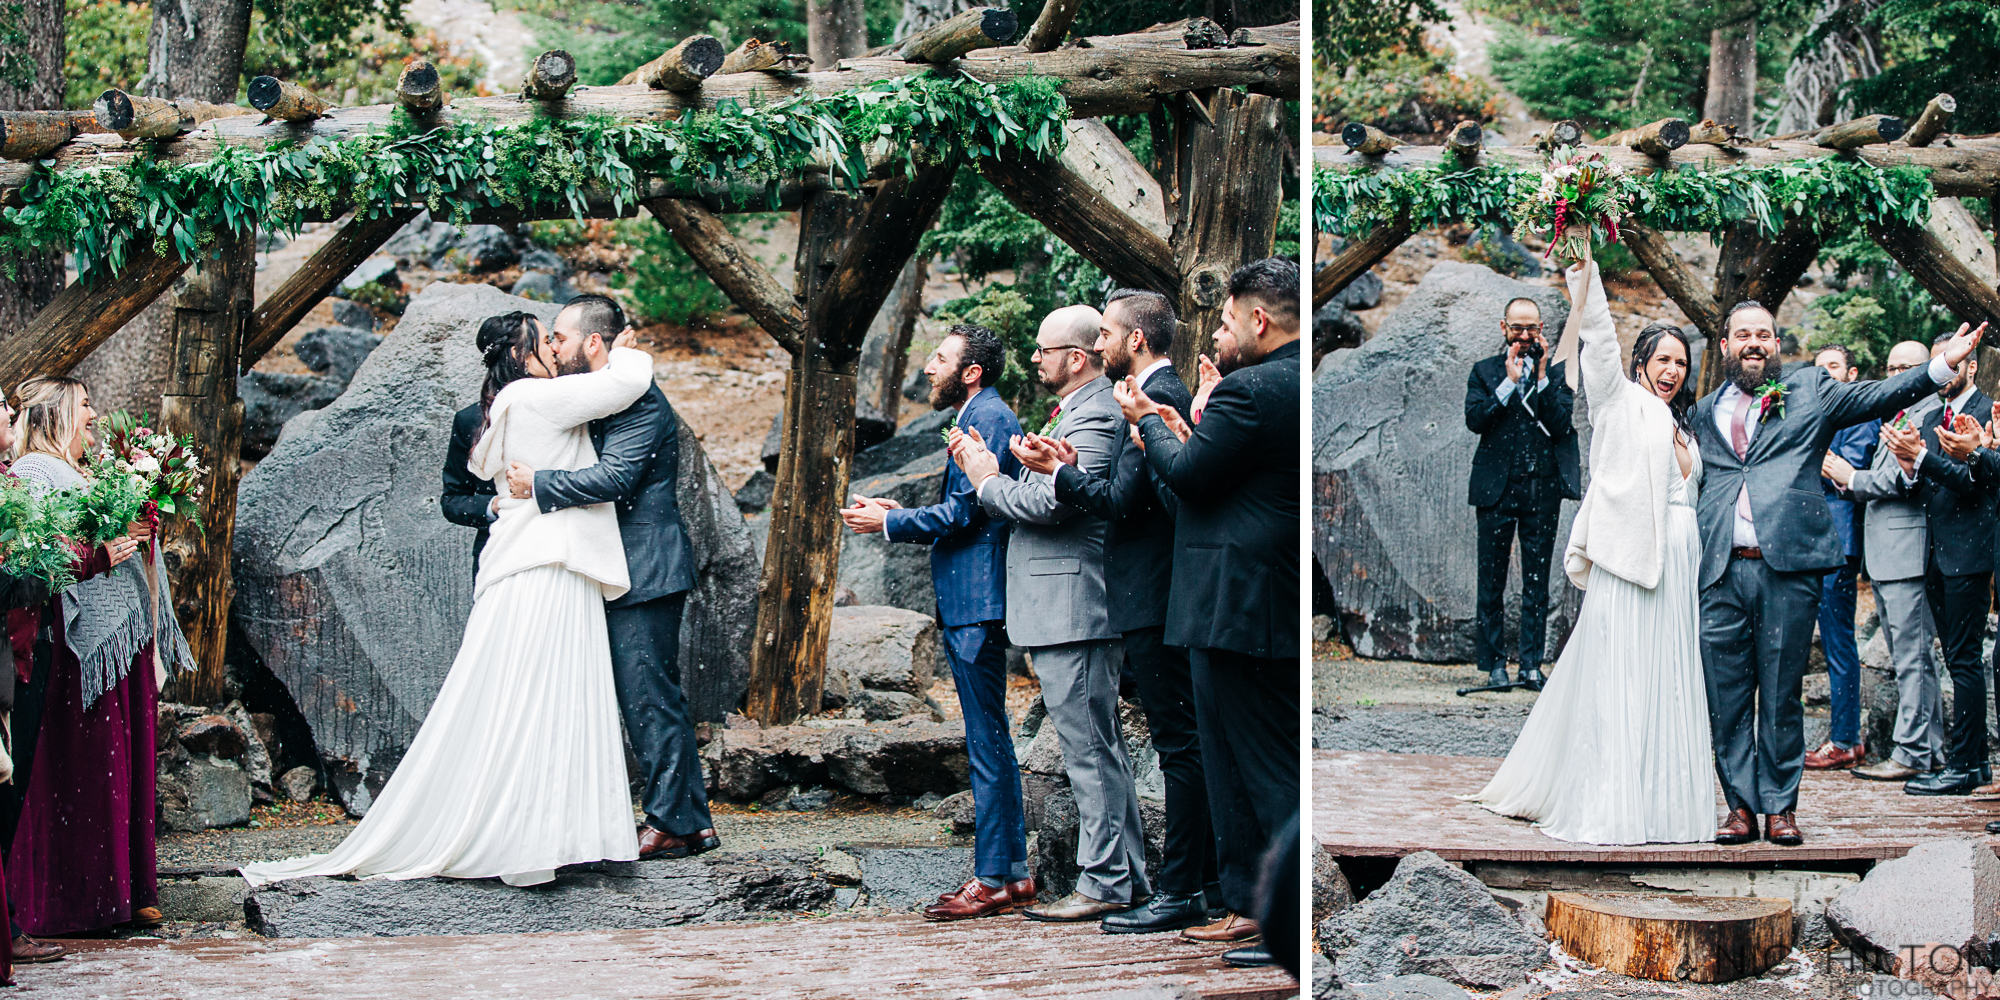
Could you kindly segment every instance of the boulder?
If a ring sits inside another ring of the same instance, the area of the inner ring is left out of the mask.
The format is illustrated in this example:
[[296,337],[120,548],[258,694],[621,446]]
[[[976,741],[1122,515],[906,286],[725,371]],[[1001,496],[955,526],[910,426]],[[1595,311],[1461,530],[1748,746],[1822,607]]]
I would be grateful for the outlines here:
[[[1321,948],[1334,963],[1340,979],[1349,984],[1375,983],[1418,972],[1433,974],[1461,966],[1487,976],[1495,969],[1517,961],[1522,975],[1546,962],[1546,944],[1530,935],[1476,878],[1427,851],[1404,856],[1388,882],[1364,899],[1319,924]],[[1496,959],[1491,962],[1475,962],[1471,959]]]
[[944,721],[943,709],[927,696],[897,691],[883,691],[865,687],[858,689],[847,707],[846,717],[878,721],[895,720],[913,716],[927,718],[937,722]]
[[370,333],[375,332],[377,320],[373,312],[363,305],[344,298],[330,298],[326,301],[330,306],[336,325],[358,329]]
[[[839,570],[839,584],[853,590],[861,604],[896,607],[926,615],[935,615],[937,604],[930,569],[929,545],[886,542],[881,534],[844,533]],[[926,506],[937,502],[947,458],[933,431],[934,450],[890,472],[850,482],[850,494],[893,498],[906,507]],[[898,438],[877,448],[891,447]]]
[[752,473],[742,486],[735,491],[734,499],[738,509],[746,514],[753,514],[770,509],[775,487],[775,476],[770,472],[760,468]]
[[552,302],[563,306],[578,295],[566,280],[554,274],[542,271],[526,271],[513,285],[510,290],[511,294],[537,301]]
[[1469,1000],[1466,991],[1439,977],[1425,974],[1400,975],[1377,983],[1357,983],[1350,986],[1351,994],[1361,1000]]
[[1383,278],[1371,269],[1354,278],[1333,300],[1340,303],[1346,308],[1353,311],[1364,311],[1375,308],[1380,304],[1384,288]]
[[371,285],[381,285],[390,289],[400,289],[402,284],[397,268],[397,261],[390,256],[377,255],[368,258],[342,279],[338,287],[343,292],[356,290]]
[[513,234],[495,225],[472,225],[455,241],[454,248],[461,256],[467,268],[474,273],[485,273],[501,270],[520,262],[521,254],[519,242]]
[[1366,327],[1343,303],[1338,295],[1314,312],[1312,327],[1312,346],[1316,355],[1323,355],[1336,350],[1359,347],[1368,337]]
[[837,850],[859,861],[862,885],[867,890],[871,906],[904,912],[934,902],[940,894],[954,890],[973,876],[973,849],[962,847],[919,847],[842,843]]
[[573,273],[573,269],[567,260],[549,249],[538,246],[530,245],[520,254],[520,265],[524,271],[537,272],[545,272],[559,279],[567,279]]
[[[513,297],[487,285],[437,282],[418,293],[393,333],[360,366],[347,390],[302,425],[295,419],[269,455],[243,479],[238,498],[234,570],[237,582],[232,625],[289,691],[309,726],[332,788],[353,813],[362,814],[407,747],[453,661],[472,599],[471,532],[441,518],[437,501],[438,479],[456,410],[475,400],[483,373],[473,339],[482,318],[519,309],[549,321],[559,307]],[[679,664],[696,719],[716,720],[739,703],[746,685],[759,575],[742,517],[686,423],[681,424],[679,500],[699,570],[682,625]]]
[[[928,399],[931,388],[931,384],[921,365],[907,365],[905,380],[901,389],[903,397],[912,401],[922,402]],[[927,314],[933,310],[927,309]]]
[[1310,961],[1310,996],[1315,1000],[1333,1000],[1337,997],[1351,996],[1345,990],[1334,969],[1333,965],[1324,955],[1313,952]]
[[929,791],[945,796],[970,787],[962,724],[905,718],[890,724],[723,729],[701,750],[712,794],[734,800],[752,800],[777,787],[825,785],[872,798],[891,794],[912,799]]
[[887,440],[857,452],[854,459],[851,476],[857,479],[892,473],[913,461],[943,451],[944,443],[943,434],[953,414],[951,410],[938,411],[934,410],[917,417],[902,425],[895,434]]
[[967,789],[948,796],[938,803],[933,810],[934,815],[950,824],[953,833],[962,835],[973,833],[976,828],[976,809],[972,791]]
[[244,405],[242,456],[254,460],[262,459],[275,447],[285,424],[300,413],[324,407],[338,397],[344,388],[343,381],[330,377],[252,371],[238,376],[238,394]]
[[1499,273],[1521,278],[1537,278],[1543,274],[1543,262],[1537,255],[1500,228],[1490,226],[1471,236],[1466,245],[1466,252]]
[[252,798],[250,781],[242,769],[233,762],[201,754],[181,753],[162,758],[157,781],[158,818],[162,829],[174,832],[197,832],[208,829],[239,825],[249,821]]
[[191,753],[207,755],[226,760],[240,760],[247,751],[249,740],[245,732],[229,719],[217,713],[203,716],[182,726],[176,736],[180,743]]
[[259,734],[257,725],[241,702],[231,702],[225,709],[223,717],[245,736],[245,750],[239,759],[240,765],[255,790],[269,801],[268,797],[273,790],[273,761],[267,744]]
[[421,213],[383,244],[382,252],[404,261],[431,267],[452,248],[459,237],[458,229],[447,222],[433,221],[427,211]]
[[364,329],[342,326],[316,327],[304,333],[294,348],[294,352],[301,362],[317,374],[334,378],[344,387],[369,354],[382,343],[382,337]]
[[930,688],[941,635],[936,621],[928,616],[899,608],[878,606],[834,607],[825,668],[825,707],[837,709],[857,699],[863,688],[921,696]]
[[[1313,426],[1313,547],[1330,585],[1341,631],[1359,655],[1463,663],[1475,658],[1474,635],[1477,551],[1473,510],[1464,502],[1476,439],[1463,425],[1463,387],[1473,362],[1498,352],[1498,319],[1507,301],[1519,295],[1537,300],[1548,328],[1560,331],[1568,312],[1564,295],[1556,288],[1520,283],[1477,265],[1443,261],[1434,266],[1374,338],[1324,369],[1315,379]],[[1552,661],[1581,601],[1557,563],[1552,565],[1548,660]],[[1518,619],[1518,577],[1515,570],[1507,596],[1510,638]],[[1567,538],[1576,503],[1564,502],[1556,539]],[[1587,423],[1587,405],[1579,398],[1574,415],[1580,434]],[[1588,455],[1587,440],[1579,442],[1580,455]]]
[[1900,948],[1930,943],[1949,945],[1978,964],[1991,964],[1987,943],[2000,927],[2000,864],[1989,841],[1982,837],[1922,842],[1903,857],[1878,863],[1861,882],[1828,903],[1826,913],[1834,938],[1876,969],[1894,974]]
[[1336,913],[1343,911],[1354,904],[1354,896],[1349,882],[1333,856],[1315,841],[1310,852],[1312,889],[1311,901],[1313,924],[1318,925]]
[[318,776],[311,768],[302,766],[287,771],[280,780],[283,791],[290,800],[297,803],[309,802],[318,788]]

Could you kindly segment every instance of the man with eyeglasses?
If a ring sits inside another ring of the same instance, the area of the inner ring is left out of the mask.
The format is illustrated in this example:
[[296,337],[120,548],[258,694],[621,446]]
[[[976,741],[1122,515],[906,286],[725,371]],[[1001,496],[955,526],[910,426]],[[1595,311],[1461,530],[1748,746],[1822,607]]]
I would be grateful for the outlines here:
[[1549,605],[1549,571],[1562,499],[1581,499],[1578,453],[1572,418],[1574,398],[1561,363],[1549,364],[1550,345],[1544,335],[1539,306],[1534,299],[1520,297],[1508,302],[1502,314],[1503,352],[1475,363],[1467,380],[1465,426],[1480,437],[1471,472],[1467,501],[1477,509],[1478,575],[1475,633],[1478,665],[1495,685],[1507,684],[1504,593],[1514,538],[1519,534],[1522,587],[1518,643],[1519,685],[1538,692],[1546,680],[1540,668],[1544,656]]
[[[1898,701],[1891,753],[1875,764],[1852,768],[1854,777],[1880,781],[1906,781],[1944,767],[1944,723],[1939,672],[1931,647],[1936,628],[1925,595],[1925,568],[1929,542],[1924,506],[1905,490],[1899,462],[1891,450],[1881,446],[1861,470],[1832,453],[1824,460],[1822,472],[1854,502],[1865,504],[1861,511],[1863,561],[1875,598],[1897,687]],[[1917,341],[1904,341],[1891,348],[1884,374],[1890,379],[1923,365],[1943,347],[1927,348]],[[1942,403],[1936,395],[1928,394],[1905,410],[1899,421],[1918,428]],[[1806,766],[1815,766],[1811,754]]]

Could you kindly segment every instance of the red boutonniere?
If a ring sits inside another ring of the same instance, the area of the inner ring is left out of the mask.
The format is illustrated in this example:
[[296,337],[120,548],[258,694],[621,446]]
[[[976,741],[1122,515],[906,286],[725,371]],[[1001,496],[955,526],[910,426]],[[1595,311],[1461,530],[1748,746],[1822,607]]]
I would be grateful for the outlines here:
[[1755,396],[1759,403],[1759,412],[1758,419],[1760,423],[1768,419],[1770,412],[1775,408],[1780,417],[1784,416],[1784,400],[1787,390],[1784,384],[1775,379],[1767,379],[1756,391]]

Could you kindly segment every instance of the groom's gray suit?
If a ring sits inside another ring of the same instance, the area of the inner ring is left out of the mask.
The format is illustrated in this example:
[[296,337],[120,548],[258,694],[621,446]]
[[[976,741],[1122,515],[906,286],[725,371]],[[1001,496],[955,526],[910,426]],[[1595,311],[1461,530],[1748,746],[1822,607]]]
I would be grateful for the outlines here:
[[[1801,689],[1816,621],[1823,574],[1846,563],[1819,481],[1822,461],[1834,434],[1844,427],[1893,415],[1937,390],[1936,363],[1881,382],[1838,382],[1817,366],[1806,366],[1784,378],[1783,414],[1774,407],[1761,421],[1757,415],[1758,402],[1728,383],[1696,403],[1694,421],[1705,473],[1696,513],[1701,543],[1701,644],[1717,770],[1728,806],[1768,816],[1793,811],[1796,805],[1804,753]],[[1756,549],[1745,552],[1737,540],[1738,493],[1747,486]],[[1718,426],[1718,407],[1725,419],[1743,405],[1751,407],[1743,424],[1749,446],[1741,458],[1732,444],[1733,426]]]
[[[1030,649],[1048,715],[1056,729],[1079,813],[1078,890],[1098,901],[1121,903],[1141,901],[1150,894],[1144,867],[1145,845],[1130,763],[1121,734],[1118,715],[1118,682],[1122,660],[1120,634],[1110,627],[1104,569],[1105,522],[1056,500],[1052,476],[1023,470],[1019,479],[995,476],[979,484],[979,500],[988,514],[1015,524],[1007,552],[1007,632],[1012,643]],[[1111,390],[1112,382],[1101,375],[1071,393],[1053,436],[1075,447],[1078,467],[1092,475],[1109,476],[1126,424]]]

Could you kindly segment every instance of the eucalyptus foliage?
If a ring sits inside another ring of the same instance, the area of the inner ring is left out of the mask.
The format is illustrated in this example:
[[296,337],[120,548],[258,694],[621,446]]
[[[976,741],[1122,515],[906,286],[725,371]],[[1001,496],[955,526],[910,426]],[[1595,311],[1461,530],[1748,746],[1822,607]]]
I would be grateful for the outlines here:
[[377,217],[397,206],[422,205],[435,217],[465,224],[474,209],[505,206],[526,210],[564,210],[581,220],[592,197],[607,198],[618,212],[638,198],[645,177],[748,185],[820,162],[850,184],[866,175],[866,157],[901,151],[907,167],[946,156],[1052,156],[1062,149],[1069,110],[1053,78],[1025,78],[995,85],[960,75],[912,75],[830,95],[803,94],[766,103],[725,101],[715,109],[690,112],[673,121],[619,121],[603,116],[572,120],[541,118],[511,127],[464,119],[421,132],[398,108],[392,127],[347,139],[318,138],[259,151],[225,144],[204,162],[174,166],[145,155],[118,167],[53,170],[53,160],[42,161],[22,189],[22,205],[0,211],[0,260],[9,268],[26,252],[58,246],[74,253],[80,276],[89,281],[123,268],[136,239],[190,262],[205,252],[218,230],[297,232],[307,213]]

